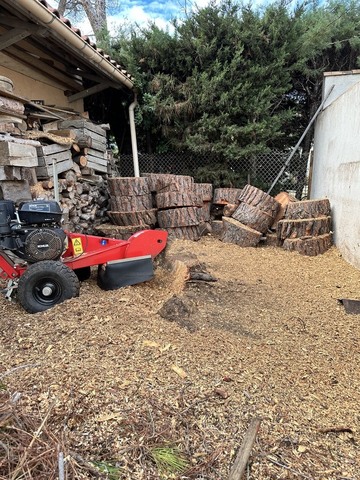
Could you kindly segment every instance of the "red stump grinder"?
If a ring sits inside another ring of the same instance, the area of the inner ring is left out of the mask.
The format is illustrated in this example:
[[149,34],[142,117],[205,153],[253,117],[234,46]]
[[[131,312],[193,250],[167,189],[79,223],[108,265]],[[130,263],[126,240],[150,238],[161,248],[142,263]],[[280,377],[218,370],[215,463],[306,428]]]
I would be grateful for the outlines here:
[[0,199],[0,278],[8,281],[4,291],[8,299],[15,290],[19,302],[25,310],[31,313],[43,311],[65,300],[79,295],[80,281],[90,278],[92,266],[98,266],[98,276],[97,281],[100,288],[110,290],[147,281],[153,277],[153,258],[165,249],[167,238],[167,232],[160,230],[144,230],[136,233],[127,240],[121,240],[69,232],[61,228],[62,213],[59,204],[54,201],[42,201],[38,200],[22,202],[17,210],[13,201]]

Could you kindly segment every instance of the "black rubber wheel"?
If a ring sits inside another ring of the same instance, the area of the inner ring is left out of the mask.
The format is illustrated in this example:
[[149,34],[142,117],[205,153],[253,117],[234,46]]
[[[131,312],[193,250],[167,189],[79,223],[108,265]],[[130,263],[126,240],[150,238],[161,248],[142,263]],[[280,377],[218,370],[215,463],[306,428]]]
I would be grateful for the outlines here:
[[74,270],[75,273],[80,281],[84,281],[89,279],[91,275],[91,267],[89,266],[90,267],[85,267],[77,269]]
[[59,261],[50,261],[46,260],[35,263],[29,266],[19,280],[17,293],[19,302],[26,311],[30,313],[34,313],[44,311],[65,300],[75,297],[79,295],[80,284],[79,280],[74,271]]

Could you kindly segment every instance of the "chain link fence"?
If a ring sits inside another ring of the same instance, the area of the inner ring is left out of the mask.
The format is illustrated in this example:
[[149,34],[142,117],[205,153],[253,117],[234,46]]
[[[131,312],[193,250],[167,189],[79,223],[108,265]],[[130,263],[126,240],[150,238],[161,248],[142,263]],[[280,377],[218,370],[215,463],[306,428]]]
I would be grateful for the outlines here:
[[[257,155],[250,158],[236,161],[220,161],[214,157],[180,152],[173,152],[161,154],[138,154],[140,173],[171,173],[179,175],[192,175],[197,182],[206,182],[213,183],[214,187],[235,187],[240,188],[248,183],[265,191],[269,189],[285,164],[291,152],[274,150],[269,152]],[[271,192],[272,196],[281,191],[287,191],[300,199],[307,199],[308,182],[307,175],[308,159],[297,152],[293,157]],[[132,155],[121,155],[116,163],[119,176],[134,176]]]

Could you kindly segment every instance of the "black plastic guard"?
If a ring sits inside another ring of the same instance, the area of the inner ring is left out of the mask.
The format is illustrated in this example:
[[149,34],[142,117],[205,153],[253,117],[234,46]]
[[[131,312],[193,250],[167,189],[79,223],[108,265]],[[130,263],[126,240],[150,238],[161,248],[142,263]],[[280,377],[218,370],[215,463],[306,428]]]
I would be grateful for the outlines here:
[[98,272],[97,283],[100,288],[104,290],[114,290],[119,288],[144,282],[152,279],[154,275],[153,264],[151,255],[146,255],[148,256],[137,257],[119,260],[115,261],[111,261],[106,264],[99,266]]

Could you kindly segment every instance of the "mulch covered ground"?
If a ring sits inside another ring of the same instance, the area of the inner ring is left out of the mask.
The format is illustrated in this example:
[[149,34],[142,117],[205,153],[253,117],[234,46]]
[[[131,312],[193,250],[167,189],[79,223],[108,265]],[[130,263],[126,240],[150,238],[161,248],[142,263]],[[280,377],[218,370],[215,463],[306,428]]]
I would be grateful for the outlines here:
[[360,298],[360,272],[344,261],[335,247],[321,256],[308,257],[271,247],[241,248],[209,236],[198,242],[176,241],[169,248],[167,254],[196,258],[201,268],[217,278],[217,282],[187,281],[181,267],[170,271],[162,266],[157,267],[155,279],[147,283],[110,292],[99,291],[95,278],[82,284],[80,296],[43,313],[32,315],[25,313],[16,303],[0,298],[0,478],[67,479],[107,478],[116,479],[169,479],[226,480],[247,428],[253,419],[259,418],[261,422],[245,476],[249,480],[281,479],[354,480],[359,478],[360,464],[360,315],[348,315],[337,299]]

